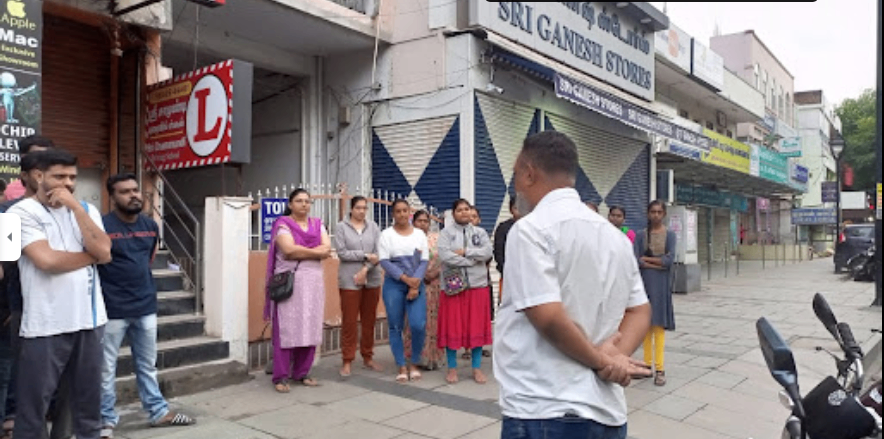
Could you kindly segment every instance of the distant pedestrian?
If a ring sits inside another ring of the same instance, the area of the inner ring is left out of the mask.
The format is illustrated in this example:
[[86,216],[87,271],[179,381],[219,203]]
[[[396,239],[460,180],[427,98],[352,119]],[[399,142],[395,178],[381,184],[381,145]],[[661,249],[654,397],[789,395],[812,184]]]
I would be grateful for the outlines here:
[[445,294],[441,296],[439,315],[439,338],[438,347],[446,349],[449,370],[445,380],[450,384],[458,383],[457,364],[457,349],[464,348],[471,350],[473,378],[479,384],[487,383],[487,379],[481,370],[482,348],[492,344],[492,338],[490,302],[488,298],[489,284],[487,262],[493,257],[493,248],[486,232],[471,222],[473,210],[469,202],[463,199],[454,202],[453,208],[455,224],[442,230],[439,239],[439,253],[443,267],[443,275],[442,284]]
[[265,300],[264,319],[272,321],[273,367],[273,380],[275,391],[288,394],[291,382],[314,388],[320,384],[308,375],[313,364],[317,347],[321,344],[325,298],[322,261],[331,255],[330,239],[320,219],[309,216],[312,202],[310,195],[305,189],[297,188],[289,196],[289,204],[283,216],[276,219],[271,232],[271,242],[268,252],[268,265],[265,279],[268,284],[273,275],[287,272],[294,273],[293,292],[289,298],[276,302],[270,300],[269,289]]
[[157,251],[159,232],[159,227],[153,219],[142,213],[143,201],[139,185],[134,174],[120,174],[109,177],[106,185],[114,210],[103,217],[105,228],[112,241],[112,262],[98,267],[109,320],[105,330],[104,343],[104,362],[102,382],[102,439],[110,439],[120,419],[115,409],[116,397],[116,368],[120,347],[125,336],[130,342],[137,385],[143,408],[148,414],[150,425],[155,427],[192,425],[197,421],[186,415],[170,411],[168,403],[162,395],[157,378],[157,292],[150,265]]
[[[349,217],[338,224],[334,238],[336,252],[341,262],[338,272],[342,314],[341,348],[343,360],[340,376],[346,377],[351,375],[351,363],[355,360],[358,337],[359,348],[365,368],[377,371],[384,370],[373,359],[373,353],[376,317],[383,275],[378,254],[378,243],[381,233],[377,224],[366,217],[368,207],[366,197],[356,196],[351,199]],[[361,327],[361,338],[358,336]]]
[[677,240],[676,234],[668,230],[664,222],[666,215],[666,204],[656,199],[648,205],[648,228],[637,235],[634,247],[644,284],[652,310],[651,327],[644,340],[644,362],[654,365],[654,384],[663,387],[666,383],[664,364],[665,342],[665,330],[675,330],[675,321],[672,298],[672,268]]
[[[427,308],[424,278],[429,262],[429,252],[427,238],[424,232],[410,224],[411,208],[407,200],[399,199],[392,203],[394,221],[393,225],[382,232],[378,247],[379,257],[385,272],[382,295],[387,314],[390,348],[399,371],[395,380],[400,383],[420,380],[422,376],[418,369],[425,341]],[[403,340],[403,333],[406,314],[411,336],[411,350],[410,365],[406,361]]]
[[608,218],[611,223],[625,234],[629,239],[631,243],[634,243],[636,235],[634,231],[625,226],[626,210],[621,206],[611,206],[609,210]]
[[633,375],[650,375],[649,371],[629,359],[649,327],[650,311],[635,259],[627,242],[609,223],[584,207],[574,186],[578,159],[575,144],[563,134],[551,130],[527,137],[516,161],[514,178],[519,211],[524,215],[511,229],[507,241],[503,299],[495,327],[494,366],[495,377],[500,385],[500,400],[503,416],[501,439],[624,439],[626,435],[627,407],[623,388]]
[[[438,317],[440,297],[440,286],[441,264],[438,254],[438,233],[430,231],[431,219],[428,212],[423,209],[414,214],[412,222],[415,228],[422,230],[427,236],[429,255],[428,267],[424,276],[424,282],[426,298],[426,332],[425,341],[421,355],[421,364],[428,370],[437,370],[445,357],[444,351],[438,347]],[[407,324],[403,330],[403,340],[406,358],[411,358],[412,353],[411,332],[410,328]]]

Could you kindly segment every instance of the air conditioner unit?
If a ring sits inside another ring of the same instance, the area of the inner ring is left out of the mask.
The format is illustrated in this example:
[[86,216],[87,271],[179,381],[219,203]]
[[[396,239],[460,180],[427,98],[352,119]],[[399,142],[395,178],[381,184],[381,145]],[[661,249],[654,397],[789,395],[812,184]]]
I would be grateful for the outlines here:
[[668,204],[672,204],[676,202],[675,193],[674,170],[657,170],[656,187],[656,199],[666,202]]

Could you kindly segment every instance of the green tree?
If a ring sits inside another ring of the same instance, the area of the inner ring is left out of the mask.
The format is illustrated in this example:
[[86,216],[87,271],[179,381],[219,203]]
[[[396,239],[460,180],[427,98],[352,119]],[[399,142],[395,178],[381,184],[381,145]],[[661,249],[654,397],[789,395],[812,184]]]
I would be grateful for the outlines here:
[[836,111],[842,123],[842,134],[845,140],[845,148],[843,161],[854,169],[855,176],[853,190],[871,190],[875,187],[876,167],[882,165],[876,162],[875,142],[876,138],[876,102],[877,96],[875,90],[867,89],[858,97],[854,99],[845,99]]

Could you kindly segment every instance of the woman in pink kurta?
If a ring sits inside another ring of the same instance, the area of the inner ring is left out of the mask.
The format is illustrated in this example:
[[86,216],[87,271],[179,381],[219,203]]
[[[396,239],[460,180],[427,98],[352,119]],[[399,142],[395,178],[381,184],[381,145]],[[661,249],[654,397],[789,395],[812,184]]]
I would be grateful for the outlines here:
[[319,384],[308,375],[314,359],[316,348],[322,341],[322,334],[325,294],[321,261],[331,255],[330,240],[319,218],[309,218],[311,202],[309,193],[303,189],[297,189],[289,195],[289,207],[284,215],[274,223],[271,234],[272,239],[268,253],[267,281],[275,274],[286,272],[295,272],[293,292],[290,298],[275,303],[267,296],[265,300],[264,320],[273,320],[272,342],[274,350],[273,363],[273,383],[278,392],[285,393],[290,390],[289,381],[297,382],[313,388]]

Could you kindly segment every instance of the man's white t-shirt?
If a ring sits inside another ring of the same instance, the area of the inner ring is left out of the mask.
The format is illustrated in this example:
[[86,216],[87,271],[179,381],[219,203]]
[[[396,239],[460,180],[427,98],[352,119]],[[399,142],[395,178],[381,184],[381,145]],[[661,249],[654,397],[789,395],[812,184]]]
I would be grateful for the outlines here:
[[574,415],[610,426],[620,426],[626,423],[627,408],[623,387],[598,378],[594,371],[568,357],[544,339],[521,311],[543,304],[561,302],[571,319],[583,329],[592,343],[599,344],[616,333],[627,309],[644,304],[648,301],[631,244],[626,236],[602,217],[585,206],[574,189],[560,189],[547,194],[532,212],[515,223],[508,235],[501,307],[497,315],[494,337],[494,375],[500,386],[500,402],[504,416],[521,419],[547,419]]
[[[23,254],[19,261],[21,287],[23,299],[23,311],[20,334],[24,339],[56,335],[93,329],[107,323],[107,317],[98,273],[94,266],[84,268],[61,274],[52,274],[39,270],[31,259]],[[32,197],[19,202],[9,209],[8,213],[20,215],[22,232],[21,243],[23,249],[34,242],[47,240],[50,248],[57,251],[84,252],[83,238],[74,214],[67,208],[51,208],[41,204]],[[90,217],[104,231],[103,223],[98,209],[90,204],[88,208]]]

